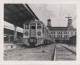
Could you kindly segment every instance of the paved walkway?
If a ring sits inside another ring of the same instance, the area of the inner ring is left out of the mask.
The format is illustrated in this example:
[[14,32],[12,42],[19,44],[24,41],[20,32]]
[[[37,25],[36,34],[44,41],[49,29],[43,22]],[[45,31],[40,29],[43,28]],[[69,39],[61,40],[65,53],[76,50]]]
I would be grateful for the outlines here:
[[32,48],[24,48],[18,47],[20,48],[16,47],[18,48],[11,50],[5,50],[4,53],[4,60],[31,60],[29,61],[34,60],[40,60],[38,61],[47,60],[51,60],[52,58],[52,56],[54,52],[54,46],[56,45],[53,44],[51,45],[50,45],[40,48],[42,47]]

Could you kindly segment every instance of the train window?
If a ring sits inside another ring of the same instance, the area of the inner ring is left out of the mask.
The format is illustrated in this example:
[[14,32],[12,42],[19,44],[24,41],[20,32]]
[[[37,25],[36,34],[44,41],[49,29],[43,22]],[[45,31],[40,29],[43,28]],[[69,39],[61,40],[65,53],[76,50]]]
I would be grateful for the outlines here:
[[37,25],[40,25],[40,23],[37,23]]
[[65,35],[65,32],[64,33]]
[[37,26],[37,29],[41,29],[41,26]]
[[73,32],[70,33],[73,34]]
[[35,23],[31,23],[30,25],[37,25]]
[[51,39],[51,34],[50,37]]
[[60,34],[60,32],[57,33]]
[[26,27],[25,28],[26,30]]
[[48,30],[46,29],[47,34],[48,32]]
[[31,29],[35,29],[36,27],[35,26],[31,26]]
[[75,33],[76,35],[76,32]]
[[62,39],[62,34],[61,37]]
[[56,33],[59,34],[59,32]]
[[29,29],[29,25],[25,25],[25,29]]
[[27,24],[26,29],[29,29],[29,26]]
[[62,35],[62,32],[61,33]]
[[68,37],[66,34],[66,39]]
[[50,33],[53,34],[53,32]]
[[54,33],[55,35],[55,32]]

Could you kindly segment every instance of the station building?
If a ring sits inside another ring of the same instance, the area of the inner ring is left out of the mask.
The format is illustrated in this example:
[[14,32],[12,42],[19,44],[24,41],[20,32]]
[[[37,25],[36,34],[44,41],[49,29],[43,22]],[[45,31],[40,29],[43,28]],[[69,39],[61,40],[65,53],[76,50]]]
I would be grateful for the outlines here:
[[68,23],[67,27],[52,27],[51,25],[51,21],[52,20],[48,19],[47,26],[48,27],[50,31],[52,36],[55,38],[55,42],[59,43],[60,41],[62,43],[63,41],[63,43],[68,41],[71,37],[76,36],[76,30],[77,29],[73,28],[72,23],[72,19],[68,19]]

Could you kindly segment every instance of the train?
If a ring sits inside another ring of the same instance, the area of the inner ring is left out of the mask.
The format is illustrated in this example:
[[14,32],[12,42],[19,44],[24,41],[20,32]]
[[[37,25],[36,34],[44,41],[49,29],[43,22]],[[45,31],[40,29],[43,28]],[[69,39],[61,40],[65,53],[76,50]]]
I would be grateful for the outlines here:
[[[55,41],[53,37],[51,35],[49,30],[47,26],[45,26],[43,22],[39,20],[28,20],[30,21],[26,21],[23,25],[23,44],[26,44],[28,46],[33,46],[44,45],[53,44]],[[28,22],[29,22],[29,23],[28,24]]]

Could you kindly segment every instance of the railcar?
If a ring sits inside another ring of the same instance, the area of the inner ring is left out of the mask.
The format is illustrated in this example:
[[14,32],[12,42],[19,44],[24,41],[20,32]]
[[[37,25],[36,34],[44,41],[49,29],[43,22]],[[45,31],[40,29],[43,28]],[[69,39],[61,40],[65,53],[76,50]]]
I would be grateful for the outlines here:
[[45,44],[50,44],[54,43],[55,40],[54,39],[51,35],[48,28],[44,25],[42,21],[36,20],[37,21],[30,20],[28,24],[26,21],[23,25],[24,29],[23,30],[23,43],[27,45],[28,46],[36,46],[44,44],[47,45]]

